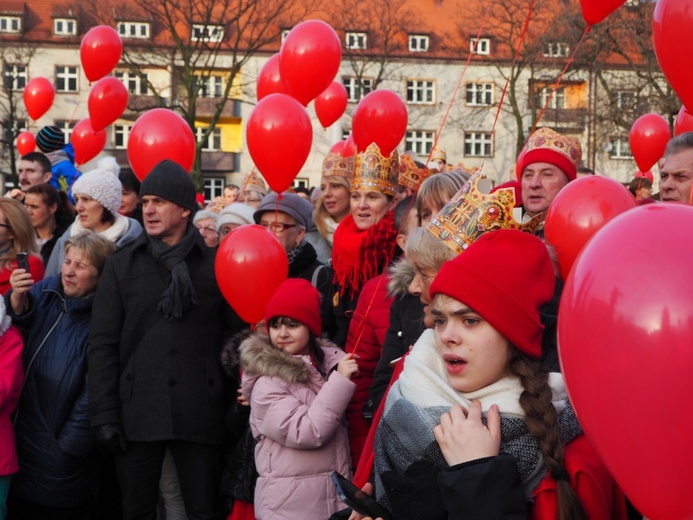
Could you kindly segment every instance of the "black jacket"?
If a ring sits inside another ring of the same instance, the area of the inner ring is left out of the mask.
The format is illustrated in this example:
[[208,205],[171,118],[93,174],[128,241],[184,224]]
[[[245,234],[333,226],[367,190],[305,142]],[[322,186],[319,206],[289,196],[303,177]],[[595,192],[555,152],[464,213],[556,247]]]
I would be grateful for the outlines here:
[[228,337],[243,324],[223,298],[214,276],[214,249],[207,248],[200,235],[185,261],[199,302],[187,309],[181,320],[168,320],[157,310],[160,296],[169,282],[170,272],[152,256],[146,234],[142,233],[136,240],[114,253],[105,266],[95,298],[89,351],[90,381],[89,409],[92,426],[121,423],[128,439],[134,441],[180,440],[205,444],[216,444],[224,441],[224,416],[234,394],[223,375],[220,360],[222,337]]

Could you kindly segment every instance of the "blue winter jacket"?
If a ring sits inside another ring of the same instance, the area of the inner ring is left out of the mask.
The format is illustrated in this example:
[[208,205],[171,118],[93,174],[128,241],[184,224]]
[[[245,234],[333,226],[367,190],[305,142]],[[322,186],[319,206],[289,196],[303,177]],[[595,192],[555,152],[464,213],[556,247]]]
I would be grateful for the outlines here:
[[94,479],[92,450],[93,442],[87,410],[88,403],[87,384],[87,343],[93,298],[93,294],[83,298],[65,298],[60,277],[49,277],[36,284],[29,293],[29,311],[19,316],[13,314],[9,300],[11,291],[5,296],[8,312],[14,323],[24,330],[25,345],[23,353],[25,380],[15,418],[15,431],[20,470],[12,479],[13,490],[20,498],[51,507],[77,507],[88,503],[92,496]]

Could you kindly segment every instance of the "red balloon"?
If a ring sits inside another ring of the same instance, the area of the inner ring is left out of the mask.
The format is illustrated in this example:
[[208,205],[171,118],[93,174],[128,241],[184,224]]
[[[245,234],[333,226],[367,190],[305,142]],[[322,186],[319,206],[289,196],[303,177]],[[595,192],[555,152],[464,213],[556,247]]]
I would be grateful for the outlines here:
[[649,204],[627,212],[605,225],[587,245],[575,264],[562,293],[558,318],[558,343],[560,361],[570,399],[584,432],[627,496],[642,514],[653,520],[693,518],[693,502],[690,498],[690,469],[693,465],[693,450],[687,449],[693,427],[693,417],[682,403],[691,393],[690,368],[693,364],[693,322],[690,311],[693,301],[693,279],[690,275],[690,259],[693,252],[693,207],[675,204]]
[[624,212],[636,207],[635,199],[629,191],[620,183],[610,178],[598,176],[588,176],[571,182],[559,192],[549,207],[546,216],[544,229],[546,242],[553,246],[557,256],[562,278],[566,279],[579,253],[596,233],[609,221]]
[[37,120],[49,110],[53,103],[55,95],[55,90],[51,82],[47,79],[43,77],[37,77],[30,80],[25,87],[23,95],[24,103],[28,114],[33,120]]
[[104,147],[106,143],[106,133],[103,129],[95,132],[88,117],[78,122],[73,129],[70,140],[74,148],[75,156],[75,163],[80,164],[84,164],[96,156]]
[[315,99],[315,110],[318,118],[323,128],[327,128],[337,121],[345,112],[348,102],[348,95],[346,89],[341,82],[333,81],[327,89]]
[[690,66],[690,57],[693,52],[693,33],[690,29],[693,25],[693,0],[657,0],[653,15],[653,40],[656,57],[662,71],[674,91],[682,102],[689,110],[693,110],[693,71]]
[[265,306],[281,283],[288,277],[288,262],[286,253],[279,241],[271,232],[258,225],[244,225],[231,232],[229,236],[222,241],[217,252],[215,262],[215,270],[217,282],[224,297],[231,306],[244,321],[254,324],[262,320]]
[[619,7],[624,4],[626,0],[580,0],[581,8],[583,17],[589,26],[599,23],[603,20]]
[[682,133],[689,132],[693,131],[693,116],[688,112],[684,106],[682,106],[679,111],[676,118],[674,126],[674,136],[677,136]]
[[96,81],[102,78],[111,72],[118,64],[122,55],[123,45],[121,37],[115,29],[109,26],[103,25],[99,25],[89,30],[84,36],[81,42],[80,49],[80,58],[85,75],[90,82]]
[[88,110],[93,128],[98,131],[109,125],[118,119],[126,109],[128,100],[128,92],[122,81],[114,77],[104,77],[97,82],[91,89],[88,100]]
[[246,134],[248,150],[257,168],[270,186],[275,192],[280,193],[287,190],[305,163],[310,151],[313,135],[310,119],[304,107],[292,97],[284,94],[271,94],[261,100],[253,110],[248,119],[246,127]]
[[344,140],[338,142],[333,145],[330,149],[330,153],[335,153],[343,157],[352,157],[357,153],[355,144],[353,140],[353,136],[351,133],[348,138]]
[[671,137],[671,133],[669,125],[663,117],[654,113],[650,113],[642,116],[637,119],[632,126],[629,137],[630,148],[638,167],[640,171],[646,171],[656,164],[657,162],[664,154],[667,144]]
[[408,120],[407,109],[401,98],[395,93],[389,90],[377,90],[368,94],[358,103],[352,119],[352,131],[358,152],[363,152],[371,143],[376,143],[384,156],[389,156],[394,149],[398,146],[405,134]]
[[281,78],[279,67],[279,52],[271,57],[269,59],[262,68],[259,74],[257,82],[257,97],[258,101],[270,94],[277,93],[288,94],[288,91]]
[[645,172],[639,171],[637,171],[634,176],[636,178],[645,178],[652,182],[654,181],[654,177],[652,172],[653,171],[649,170]]
[[36,147],[36,141],[35,137],[30,131],[24,131],[19,133],[16,140],[16,147],[21,156],[23,156],[34,151]]
[[281,46],[279,63],[281,77],[291,96],[295,98],[305,106],[323,92],[334,79],[339,70],[341,59],[341,43],[337,34],[329,24],[318,20],[308,20],[297,25],[289,32]]
[[190,127],[182,117],[169,109],[162,108],[150,109],[139,117],[133,126],[128,138],[127,151],[128,160],[135,174],[142,182],[156,164],[164,160],[169,159],[177,163],[189,172],[194,164],[196,149],[196,143],[194,135]]

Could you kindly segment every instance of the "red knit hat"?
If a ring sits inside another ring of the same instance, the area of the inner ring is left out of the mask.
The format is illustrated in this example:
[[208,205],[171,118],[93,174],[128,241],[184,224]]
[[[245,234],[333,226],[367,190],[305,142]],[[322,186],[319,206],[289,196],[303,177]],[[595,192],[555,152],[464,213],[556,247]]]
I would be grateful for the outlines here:
[[296,278],[288,278],[281,284],[265,307],[265,323],[269,324],[271,319],[277,317],[289,317],[307,326],[314,336],[319,337],[321,333],[320,300],[320,295],[315,287],[307,280]]
[[563,171],[570,181],[576,180],[577,169],[582,159],[582,149],[579,141],[576,137],[562,135],[548,128],[541,128],[531,135],[522,151],[518,157],[516,167],[517,179],[521,179],[524,169],[530,164],[538,162],[545,162],[554,165]]
[[462,302],[478,313],[519,350],[532,357],[540,357],[541,353],[543,326],[540,320],[540,308],[551,300],[554,294],[555,276],[551,260],[545,244],[536,236],[517,230],[499,230],[484,234],[457,257],[445,263],[434,280],[430,288],[431,298],[440,293]]

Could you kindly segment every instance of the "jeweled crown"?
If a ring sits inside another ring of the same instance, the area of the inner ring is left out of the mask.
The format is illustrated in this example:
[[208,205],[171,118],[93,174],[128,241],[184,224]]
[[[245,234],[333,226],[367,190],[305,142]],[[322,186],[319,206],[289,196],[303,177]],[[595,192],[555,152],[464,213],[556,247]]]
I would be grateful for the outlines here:
[[417,192],[423,181],[431,175],[438,171],[427,168],[420,168],[411,156],[404,154],[400,159],[400,170],[398,179],[398,183],[403,186],[410,189],[414,192]]
[[352,181],[354,174],[354,164],[355,160],[353,156],[345,157],[333,152],[329,152],[323,161],[322,170],[322,176],[337,176],[345,178],[350,182]]
[[399,158],[396,149],[388,158],[382,155],[377,144],[373,143],[362,152],[357,154],[354,167],[354,174],[352,184],[352,191],[377,191],[392,196],[396,194],[399,172]]

